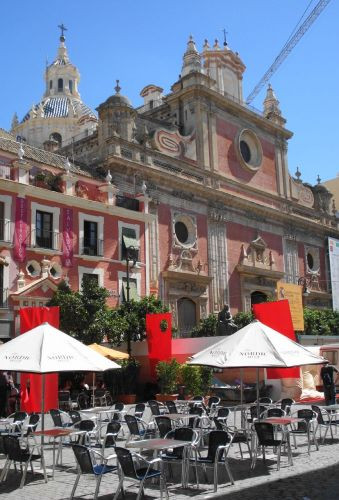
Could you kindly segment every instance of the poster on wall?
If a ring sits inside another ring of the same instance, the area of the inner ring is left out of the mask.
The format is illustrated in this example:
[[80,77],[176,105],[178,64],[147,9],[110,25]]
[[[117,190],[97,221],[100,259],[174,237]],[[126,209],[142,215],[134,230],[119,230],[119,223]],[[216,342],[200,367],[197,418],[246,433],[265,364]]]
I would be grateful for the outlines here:
[[330,270],[331,282],[332,298],[333,310],[339,310],[339,240],[328,237],[329,253]]
[[277,281],[277,299],[281,300],[288,299],[293,324],[294,331],[303,331],[304,329],[303,303],[302,296],[302,286],[294,284]]

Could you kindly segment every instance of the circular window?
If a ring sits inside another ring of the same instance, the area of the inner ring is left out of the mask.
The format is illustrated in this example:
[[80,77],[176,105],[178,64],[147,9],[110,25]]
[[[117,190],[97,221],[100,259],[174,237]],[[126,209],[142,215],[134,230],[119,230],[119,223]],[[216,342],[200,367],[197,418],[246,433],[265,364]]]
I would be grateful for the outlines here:
[[50,268],[49,272],[52,278],[56,279],[60,278],[62,274],[62,270],[61,266],[57,263],[53,263],[52,267]]
[[39,276],[41,272],[41,268],[39,263],[37,261],[33,260],[27,263],[26,269],[28,274],[33,277]]
[[249,147],[247,143],[243,140],[241,140],[240,143],[240,151],[243,158],[246,163],[249,163],[251,158],[251,152]]
[[242,165],[251,171],[255,171],[259,169],[262,163],[262,157],[263,157],[261,144],[258,137],[253,131],[248,129],[243,129],[240,133],[238,137],[237,150],[239,160]]
[[309,269],[312,270],[313,270],[314,266],[314,261],[313,257],[311,253],[307,253],[307,264]]
[[173,226],[173,230],[174,246],[178,246],[182,248],[192,248],[196,245],[197,239],[196,223],[194,218],[188,215],[180,214],[178,213],[174,215]]
[[175,223],[175,233],[180,243],[186,243],[189,235],[187,227],[183,222],[180,221]]

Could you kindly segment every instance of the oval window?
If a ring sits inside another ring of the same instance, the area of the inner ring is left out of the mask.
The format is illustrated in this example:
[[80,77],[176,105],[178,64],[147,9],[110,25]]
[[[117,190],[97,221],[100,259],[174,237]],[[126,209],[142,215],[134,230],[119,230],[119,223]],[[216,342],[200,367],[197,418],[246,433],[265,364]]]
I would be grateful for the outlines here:
[[311,253],[307,253],[307,264],[309,269],[312,270],[313,270],[314,265],[314,261],[313,257]]
[[180,243],[186,243],[189,235],[187,226],[183,223],[183,222],[179,221],[175,223],[175,232],[176,236]]
[[240,143],[240,151],[243,158],[246,163],[249,163],[251,159],[251,153],[249,145],[243,140],[241,140]]

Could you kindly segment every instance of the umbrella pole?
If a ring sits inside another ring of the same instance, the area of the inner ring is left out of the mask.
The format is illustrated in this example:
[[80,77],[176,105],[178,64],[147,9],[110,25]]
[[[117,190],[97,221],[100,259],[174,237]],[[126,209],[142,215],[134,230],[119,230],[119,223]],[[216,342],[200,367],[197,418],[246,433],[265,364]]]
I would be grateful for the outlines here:
[[245,427],[244,422],[244,417],[243,398],[243,368],[240,368],[240,401],[241,411],[240,409],[241,415],[241,428],[243,428]]
[[42,432],[41,437],[41,453],[43,456],[44,450],[43,452],[44,442],[44,437],[45,419],[45,375],[43,372],[42,377],[42,387],[41,392],[42,390],[41,397],[41,428]]
[[96,406],[95,405],[95,391],[94,387],[95,379],[95,374],[93,371],[92,378],[92,407]]
[[256,382],[257,400],[257,417],[259,420],[260,416],[260,410],[259,393],[259,369],[257,366],[256,371],[256,376],[257,380]]

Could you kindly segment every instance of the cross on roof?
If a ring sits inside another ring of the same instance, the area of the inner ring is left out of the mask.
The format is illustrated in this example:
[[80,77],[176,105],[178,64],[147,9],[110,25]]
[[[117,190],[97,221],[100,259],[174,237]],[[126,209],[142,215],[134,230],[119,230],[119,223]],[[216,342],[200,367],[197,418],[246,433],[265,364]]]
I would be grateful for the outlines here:
[[59,27],[61,31],[61,36],[64,37],[64,31],[67,31],[67,29],[63,24],[63,23],[60,25],[58,25],[58,29]]
[[226,36],[228,33],[225,28],[221,31],[223,31],[224,37],[224,44],[222,45],[227,46],[227,41]]

